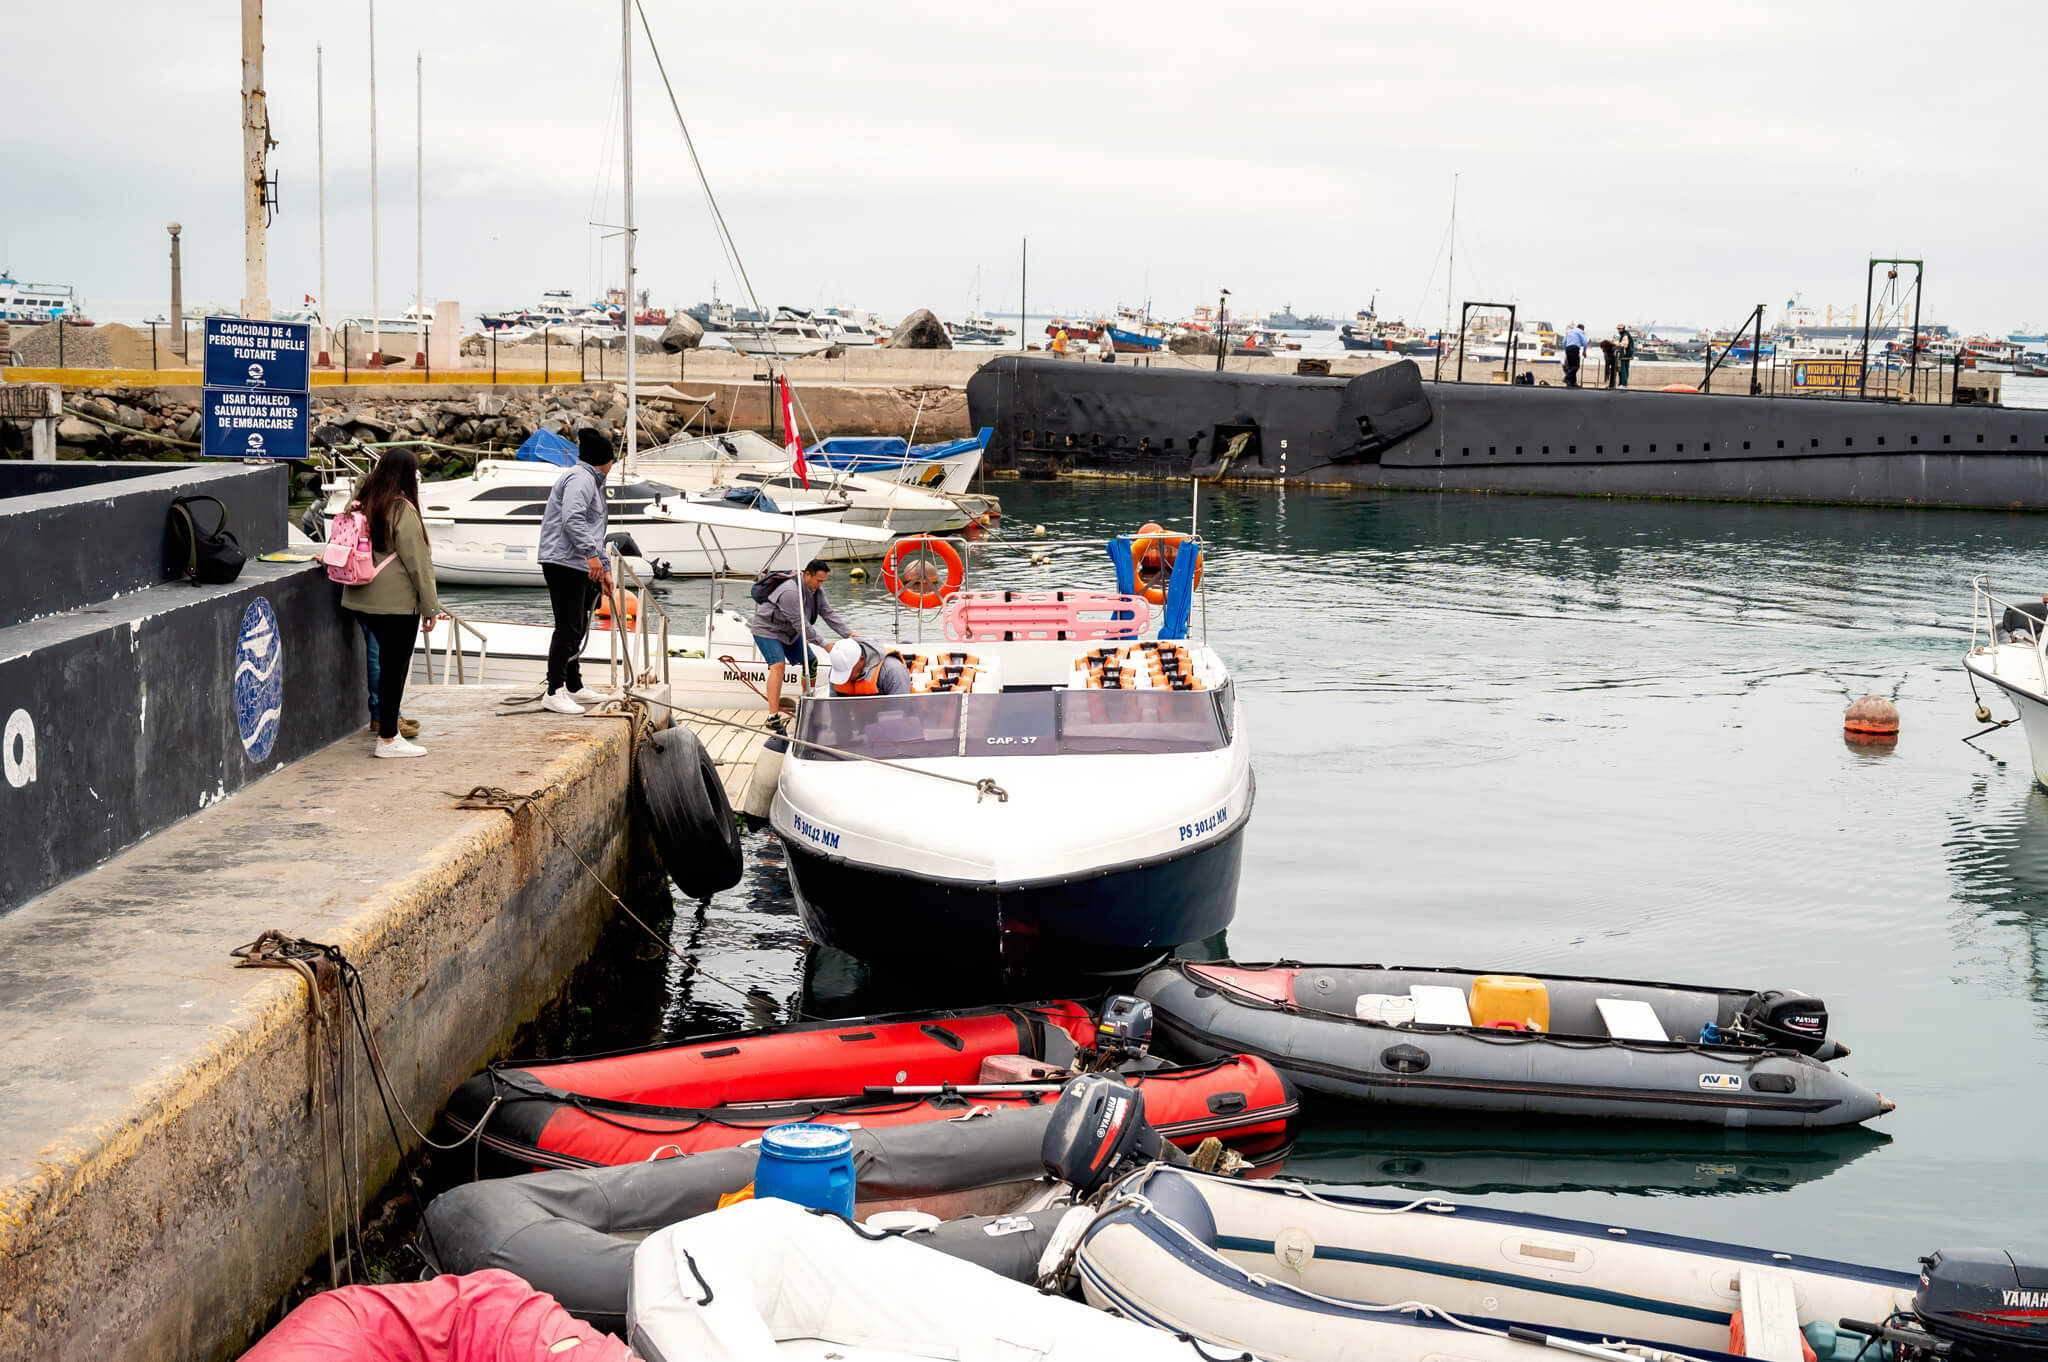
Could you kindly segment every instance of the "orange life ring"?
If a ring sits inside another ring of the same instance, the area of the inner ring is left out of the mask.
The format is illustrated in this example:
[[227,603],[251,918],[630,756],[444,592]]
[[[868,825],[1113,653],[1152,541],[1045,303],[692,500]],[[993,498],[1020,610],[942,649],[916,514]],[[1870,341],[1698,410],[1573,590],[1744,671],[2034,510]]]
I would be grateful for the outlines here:
[[[1136,586],[1145,599],[1153,605],[1163,605],[1166,597],[1166,584],[1170,579],[1179,546],[1187,540],[1184,536],[1165,532],[1158,523],[1148,522],[1139,528],[1132,542],[1132,553]],[[1199,588],[1204,565],[1198,560],[1192,585]]]
[[[610,596],[601,598],[595,612],[597,627],[602,630],[609,630],[613,628],[613,613]],[[626,595],[621,598],[623,602],[622,612],[626,625],[629,629],[637,626],[638,610],[637,596]]]
[[[883,584],[902,604],[916,609],[934,609],[959,590],[964,580],[964,563],[958,550],[945,540],[937,537],[920,535],[903,538],[893,545],[884,559],[882,570]],[[934,556],[944,564],[944,581],[933,590],[933,575],[928,561],[908,573],[899,573],[899,563],[914,554]]]

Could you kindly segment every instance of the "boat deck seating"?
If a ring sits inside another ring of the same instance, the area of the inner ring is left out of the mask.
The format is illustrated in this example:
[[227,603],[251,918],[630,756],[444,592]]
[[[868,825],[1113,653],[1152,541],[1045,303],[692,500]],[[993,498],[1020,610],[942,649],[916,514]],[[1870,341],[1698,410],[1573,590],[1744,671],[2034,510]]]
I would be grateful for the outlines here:
[[1731,1331],[1731,1344],[1735,1343],[1733,1328],[1740,1328],[1740,1354],[1764,1362],[1803,1362],[1805,1345],[1799,1323],[1795,1283],[1787,1273],[1767,1267],[1745,1264],[1737,1274],[1741,1310]]
[[[1642,1041],[1695,1039],[1706,1024],[1729,1027],[1752,995],[1741,991],[1647,986],[1605,981],[1549,978],[1540,980],[1548,999],[1548,1033]],[[1308,1009],[1350,1017],[1360,1016],[1361,999],[1382,994],[1416,999],[1416,1022],[1455,1025],[1483,1024],[1469,1019],[1482,1010],[1471,1002],[1480,973],[1418,969],[1326,968],[1303,967],[1291,980],[1292,1001]],[[1269,975],[1273,988],[1290,988],[1283,973]],[[1445,994],[1457,994],[1458,1007],[1454,1010]],[[1383,1005],[1366,1002],[1367,1013]],[[1225,981],[1241,988],[1250,981]]]
[[943,618],[944,637],[953,642],[1130,639],[1141,635],[1150,623],[1150,606],[1141,596],[1112,592],[1086,591],[1019,592],[959,592],[946,603]]

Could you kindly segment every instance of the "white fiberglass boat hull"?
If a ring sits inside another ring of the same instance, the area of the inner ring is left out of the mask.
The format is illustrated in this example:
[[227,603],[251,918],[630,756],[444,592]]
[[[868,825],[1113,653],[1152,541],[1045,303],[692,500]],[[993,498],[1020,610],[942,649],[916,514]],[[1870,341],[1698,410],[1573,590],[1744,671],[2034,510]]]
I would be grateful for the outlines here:
[[2035,781],[2048,787],[2048,672],[2044,672],[2037,649],[2030,643],[2014,642],[1981,646],[1965,656],[1964,663],[1971,674],[1997,688],[2014,705],[2026,737]]

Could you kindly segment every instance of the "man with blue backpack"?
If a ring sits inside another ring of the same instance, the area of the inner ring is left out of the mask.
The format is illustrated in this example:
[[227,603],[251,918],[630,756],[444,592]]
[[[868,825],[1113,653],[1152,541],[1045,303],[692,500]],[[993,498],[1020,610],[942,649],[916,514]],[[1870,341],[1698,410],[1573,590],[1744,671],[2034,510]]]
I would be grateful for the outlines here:
[[[823,585],[831,569],[826,561],[813,559],[799,575],[786,571],[767,573],[754,584],[751,594],[758,606],[750,626],[758,652],[769,665],[767,689],[768,726],[779,732],[785,727],[780,708],[781,692],[786,668],[792,664],[803,668],[807,651],[814,660],[825,646],[814,624],[820,617],[840,636],[853,639],[857,635],[824,596]],[[800,640],[808,638],[808,650]]]

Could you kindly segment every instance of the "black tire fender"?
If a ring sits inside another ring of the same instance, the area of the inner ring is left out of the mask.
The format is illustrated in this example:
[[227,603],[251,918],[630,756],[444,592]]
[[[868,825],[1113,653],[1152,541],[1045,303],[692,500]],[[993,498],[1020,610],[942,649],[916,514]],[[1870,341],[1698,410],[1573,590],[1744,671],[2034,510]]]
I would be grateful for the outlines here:
[[679,890],[688,897],[701,900],[738,883],[744,873],[744,857],[734,816],[716,766],[694,733],[687,728],[673,727],[657,731],[640,749],[634,772],[635,785],[649,820],[650,832],[666,869]]

